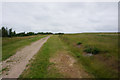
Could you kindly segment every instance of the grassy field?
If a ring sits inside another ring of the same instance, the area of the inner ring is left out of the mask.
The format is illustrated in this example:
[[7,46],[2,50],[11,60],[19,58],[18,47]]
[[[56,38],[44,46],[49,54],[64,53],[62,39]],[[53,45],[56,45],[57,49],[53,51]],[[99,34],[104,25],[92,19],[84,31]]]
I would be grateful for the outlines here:
[[46,37],[42,35],[38,35],[36,36],[32,36],[22,37],[18,37],[6,38],[2,38],[2,60],[4,60],[8,58],[14,54],[16,53],[16,51],[27,45],[28,45],[32,42],[39,40],[41,38]]
[[[82,70],[84,70],[90,77],[101,78],[118,78],[118,62],[120,61],[118,57],[118,35],[113,33],[82,33],[80,34],[72,34],[56,35],[51,36],[48,40],[42,47],[39,51],[30,62],[27,66],[27,67],[21,75],[20,78],[67,78],[62,74],[61,74],[57,68],[56,69],[55,64],[50,62],[50,58],[56,55],[57,54],[63,54],[66,52],[70,55],[74,57],[76,59],[77,63],[74,64],[79,64],[79,68],[80,67],[82,66]],[[13,38],[6,38],[8,39],[3,38],[3,53],[6,53],[3,55],[3,59],[5,59],[14,54],[19,48],[24,46],[45,36],[33,36],[35,37]],[[4,50],[8,48],[9,48],[6,52]],[[9,56],[8,54],[9,52]],[[82,74],[84,74],[83,72]],[[25,44],[22,44],[23,43]]]
[[[63,42],[62,42],[58,36],[52,36],[52,37],[48,39],[48,40],[43,46],[37,54],[35,55],[33,60],[31,60],[29,65],[27,65],[27,67],[20,77],[21,78],[64,78],[69,77],[73,74],[68,75],[68,74],[62,72],[62,74],[58,69],[58,68],[54,67],[57,65],[54,63],[50,62],[50,60],[52,57],[56,57],[57,54],[63,54],[62,58],[63,56],[63,58],[65,57],[64,54],[68,54],[69,56],[70,52],[68,50],[67,46],[65,46]],[[86,76],[86,74],[82,73],[84,74],[80,76]],[[57,60],[59,60],[60,56],[58,56]],[[64,65],[66,64],[61,64]],[[80,64],[79,67],[81,66]],[[75,64],[77,64],[76,62]],[[63,67],[62,69],[64,69]],[[88,78],[88,75],[87,76]]]
[[[87,71],[88,72],[92,74],[97,78],[114,78],[118,77],[118,60],[119,62],[118,57],[118,38],[117,34],[100,33],[94,34],[96,33],[89,34],[91,33],[85,33],[87,34],[83,33],[85,34],[73,34],[69,35],[71,34],[61,35],[59,36],[62,41],[69,47],[69,50],[73,53],[72,55],[80,62],[78,63],[82,63],[83,67],[84,66]],[[85,51],[87,51],[91,52],[90,51],[91,48],[94,52],[96,52],[94,51],[99,52],[91,56],[87,56],[87,54],[90,54]]]
[[48,67],[51,65],[53,65],[49,62],[49,58],[54,55],[58,52],[65,49],[64,48],[64,47],[62,43],[58,37],[56,36],[49,38],[47,42],[43,45],[42,49],[36,54],[38,55],[35,55],[35,59],[30,61],[31,64],[28,65],[28,67],[23,73],[20,77],[23,78],[53,78],[62,77],[62,75],[56,70],[57,69],[53,67],[51,68],[53,69],[48,71]]

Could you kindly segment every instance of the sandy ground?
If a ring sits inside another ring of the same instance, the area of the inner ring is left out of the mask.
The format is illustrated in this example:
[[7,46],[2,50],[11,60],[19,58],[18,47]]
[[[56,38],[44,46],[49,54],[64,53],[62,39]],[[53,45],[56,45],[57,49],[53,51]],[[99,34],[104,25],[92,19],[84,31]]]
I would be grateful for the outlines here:
[[64,75],[65,78],[90,78],[90,74],[89,76],[88,73],[83,70],[82,66],[81,66],[77,64],[77,60],[75,59],[66,52],[61,52],[63,51],[60,52],[56,55],[55,56],[50,58],[50,62],[55,64],[53,65],[58,69],[60,73]]
[[2,62],[2,66],[3,70],[2,75],[3,78],[18,78],[24,70],[26,67],[26,66],[29,62],[30,59],[31,61],[31,59],[39,50],[42,46],[47,40],[50,36],[48,36],[46,37],[41,39],[37,41],[32,43],[31,45],[27,46],[20,50],[21,51],[15,52],[17,53],[6,60]]

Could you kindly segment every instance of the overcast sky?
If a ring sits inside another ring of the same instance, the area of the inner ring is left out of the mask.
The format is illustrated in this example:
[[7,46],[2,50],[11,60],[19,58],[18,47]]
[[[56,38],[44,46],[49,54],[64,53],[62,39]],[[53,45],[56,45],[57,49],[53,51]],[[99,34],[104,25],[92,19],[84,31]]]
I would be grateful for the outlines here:
[[36,32],[63,32],[70,33],[89,32],[106,32],[117,31],[118,29],[118,3],[116,2],[97,2],[99,3],[91,2],[75,2],[67,3],[69,2],[59,3],[47,3],[23,2],[4,2],[2,5],[2,25],[9,28],[12,28],[18,32],[23,32],[23,31],[27,32],[31,31]]

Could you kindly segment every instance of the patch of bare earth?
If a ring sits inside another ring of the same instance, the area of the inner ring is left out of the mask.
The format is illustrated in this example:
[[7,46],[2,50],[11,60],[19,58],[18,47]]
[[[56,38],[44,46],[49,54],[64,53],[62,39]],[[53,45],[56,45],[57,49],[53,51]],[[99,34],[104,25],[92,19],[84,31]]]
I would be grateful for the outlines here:
[[2,69],[4,69],[4,71],[2,71],[2,77],[5,78],[18,78],[24,70],[26,67],[26,66],[29,62],[30,59],[31,61],[31,59],[39,50],[42,46],[47,40],[50,36],[43,38],[35,42],[34,42],[30,45],[25,47],[19,51],[17,51],[15,55],[12,56],[6,60],[2,62]]
[[50,62],[55,64],[53,65],[58,69],[60,73],[64,75],[65,78],[89,78],[90,77],[87,72],[85,72],[81,66],[77,64],[77,60],[75,60],[72,56],[68,55],[68,52],[62,51],[64,52],[60,52],[53,57],[50,58]]

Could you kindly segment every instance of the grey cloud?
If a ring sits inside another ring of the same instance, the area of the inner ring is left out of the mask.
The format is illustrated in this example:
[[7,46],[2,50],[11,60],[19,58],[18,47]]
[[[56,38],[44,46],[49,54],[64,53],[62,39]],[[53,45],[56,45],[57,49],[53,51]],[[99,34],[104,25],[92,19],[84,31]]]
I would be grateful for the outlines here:
[[21,3],[17,3],[13,2],[14,3],[3,3],[3,26],[6,26],[14,29],[18,32],[23,31],[33,31],[37,32],[42,31],[61,32],[81,32],[88,31],[86,32],[93,31],[117,31],[117,25],[118,21],[117,10],[118,10],[117,3],[113,2],[96,3],[90,2],[84,3],[80,2],[76,3],[38,3],[24,3],[26,2]]
[[0,25],[2,25],[2,3],[0,1]]

